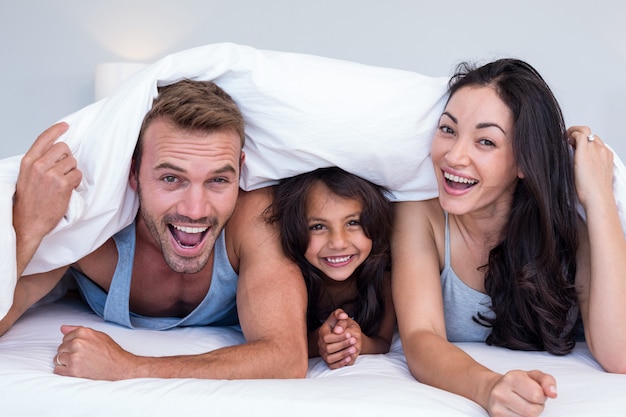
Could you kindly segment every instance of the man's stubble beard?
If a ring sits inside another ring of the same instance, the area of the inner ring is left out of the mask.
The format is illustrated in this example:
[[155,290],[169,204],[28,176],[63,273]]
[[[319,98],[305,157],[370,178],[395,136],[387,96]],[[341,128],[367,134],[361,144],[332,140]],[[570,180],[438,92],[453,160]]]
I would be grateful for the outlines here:
[[[172,271],[179,273],[192,274],[199,272],[206,266],[212,255],[217,238],[224,226],[219,227],[219,221],[214,218],[209,220],[210,228],[204,238],[205,251],[196,257],[192,258],[181,257],[172,250],[170,243],[170,232],[167,219],[174,216],[166,216],[160,221],[157,220],[146,210],[139,182],[137,182],[137,192],[139,200],[139,214],[154,241],[159,248],[164,261]],[[163,233],[160,232],[158,224],[162,224]],[[182,259],[189,262],[178,262]],[[196,261],[191,264],[190,261]]]

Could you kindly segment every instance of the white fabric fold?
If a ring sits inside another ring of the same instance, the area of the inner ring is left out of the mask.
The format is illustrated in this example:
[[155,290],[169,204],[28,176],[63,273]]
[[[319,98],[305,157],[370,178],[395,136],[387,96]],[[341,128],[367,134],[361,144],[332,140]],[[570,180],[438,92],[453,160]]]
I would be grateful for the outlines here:
[[[142,120],[157,92],[157,86],[170,84],[182,79],[213,80],[230,94],[240,107],[246,120],[246,160],[240,184],[243,189],[250,190],[273,184],[276,180],[320,167],[336,165],[389,188],[397,199],[425,199],[436,195],[434,175],[428,156],[430,139],[445,101],[447,77],[432,78],[411,72],[371,66],[308,55],[258,50],[247,46],[225,43],[194,48],[165,57],[130,78],[111,96],[84,108],[62,119],[71,125],[61,139],[69,144],[83,174],[83,181],[72,197],[68,211],[60,223],[44,240],[24,273],[30,274],[48,271],[74,262],[96,249],[107,239],[132,221],[137,211],[137,198],[127,184],[130,161]],[[12,225],[12,200],[21,156],[0,160],[0,317],[4,317],[11,304],[16,280],[15,234]]]

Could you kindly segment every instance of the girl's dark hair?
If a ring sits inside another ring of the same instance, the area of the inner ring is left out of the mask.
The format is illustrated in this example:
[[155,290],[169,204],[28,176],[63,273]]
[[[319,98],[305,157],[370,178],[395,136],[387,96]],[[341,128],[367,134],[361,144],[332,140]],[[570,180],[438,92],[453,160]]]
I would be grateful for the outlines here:
[[485,288],[492,301],[493,319],[479,315],[473,319],[492,328],[486,343],[521,350],[543,350],[560,355],[569,353],[575,345],[573,326],[578,313],[577,294],[574,286],[576,271],[576,255],[578,243],[573,170],[563,117],[560,107],[550,88],[536,70],[525,62],[514,59],[502,59],[477,68],[464,63],[459,66],[449,85],[450,97],[461,88],[491,86],[513,114],[513,132],[512,143],[515,160],[524,177],[518,180],[514,193],[510,217],[504,231],[504,240],[490,251],[486,269]]
[[362,203],[363,209],[360,219],[365,235],[373,241],[370,255],[354,272],[356,280],[357,292],[355,319],[365,334],[372,337],[377,331],[385,309],[384,290],[384,273],[389,263],[389,242],[392,225],[392,211],[391,204],[386,196],[387,190],[355,175],[336,167],[320,169],[283,180],[275,187],[272,205],[265,212],[267,221],[271,223],[278,222],[283,250],[300,267],[305,280],[308,292],[307,324],[310,332],[319,327],[319,303],[324,291],[322,278],[323,273],[308,262],[304,256],[309,243],[309,231],[306,215],[306,204],[307,198],[314,184],[321,182],[333,193],[344,198],[356,199]]

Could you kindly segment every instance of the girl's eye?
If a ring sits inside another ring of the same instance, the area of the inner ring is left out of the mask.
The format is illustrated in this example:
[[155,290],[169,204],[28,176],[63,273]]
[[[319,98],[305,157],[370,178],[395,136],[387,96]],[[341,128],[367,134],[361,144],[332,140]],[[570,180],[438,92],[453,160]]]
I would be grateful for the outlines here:
[[314,224],[309,227],[310,230],[314,231],[323,230],[324,228],[325,227],[321,224]]
[[352,220],[348,222],[348,226],[360,226],[360,220]]
[[479,142],[482,145],[491,147],[495,146],[495,143],[492,141],[488,139],[482,138],[484,139],[480,139]]

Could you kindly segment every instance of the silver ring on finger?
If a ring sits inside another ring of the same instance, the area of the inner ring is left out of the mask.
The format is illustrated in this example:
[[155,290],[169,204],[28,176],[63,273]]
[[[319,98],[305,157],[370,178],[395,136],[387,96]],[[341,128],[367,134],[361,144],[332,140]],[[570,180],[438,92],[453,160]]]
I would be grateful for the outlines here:
[[68,366],[60,361],[61,354],[66,353],[63,351],[56,355],[55,361],[58,367],[59,366]]
[[591,134],[587,136],[588,143],[589,142],[594,142],[595,140],[595,135],[593,134]]

